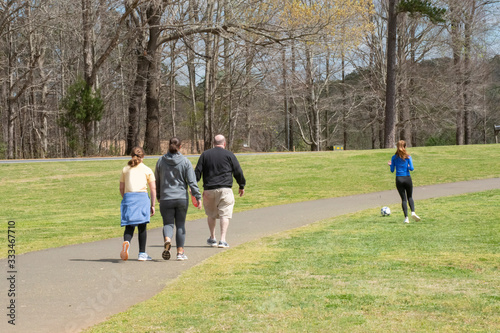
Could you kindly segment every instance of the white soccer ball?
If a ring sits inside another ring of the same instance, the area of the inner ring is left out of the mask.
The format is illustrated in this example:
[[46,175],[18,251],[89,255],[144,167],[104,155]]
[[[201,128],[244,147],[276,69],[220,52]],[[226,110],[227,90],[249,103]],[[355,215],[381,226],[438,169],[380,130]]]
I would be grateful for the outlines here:
[[391,211],[389,207],[388,207],[385,206],[381,208],[381,215],[384,216],[389,216],[391,213]]

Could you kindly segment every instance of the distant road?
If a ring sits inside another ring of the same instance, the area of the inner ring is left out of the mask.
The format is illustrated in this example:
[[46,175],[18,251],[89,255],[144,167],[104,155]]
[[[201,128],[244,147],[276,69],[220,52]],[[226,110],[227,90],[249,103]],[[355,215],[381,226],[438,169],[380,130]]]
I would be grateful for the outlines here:
[[[130,159],[130,156],[117,156],[113,157],[88,157],[66,158],[62,158],[40,159],[26,159],[0,160],[0,164],[8,164],[23,163],[46,162],[62,162],[85,161],[92,161],[115,160],[126,160]],[[156,155],[152,156],[146,156],[145,159],[151,159],[158,158],[162,155]],[[189,156],[199,156],[197,155],[186,155]]]
[[[0,164],[30,163],[41,162],[63,162],[86,161],[92,161],[115,160],[129,160],[131,156],[116,156],[112,157],[87,157],[65,158],[39,159],[22,159],[4,160],[0,160]],[[259,155],[282,154],[309,153],[311,151],[305,152],[286,152],[248,153],[236,153],[235,155],[239,156],[252,155]],[[144,159],[158,159],[161,155],[152,155],[150,156],[146,155]],[[189,154],[183,156],[190,157],[198,157],[200,154]]]

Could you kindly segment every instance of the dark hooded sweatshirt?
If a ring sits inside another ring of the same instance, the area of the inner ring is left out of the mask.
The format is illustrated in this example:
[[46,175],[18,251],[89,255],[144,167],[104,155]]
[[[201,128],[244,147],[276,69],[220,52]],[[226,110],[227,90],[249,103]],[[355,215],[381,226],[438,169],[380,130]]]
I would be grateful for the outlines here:
[[190,161],[180,153],[172,154],[169,152],[158,159],[155,170],[157,200],[163,200],[184,199],[189,200],[189,196],[187,188],[190,187],[192,195],[201,201],[201,194],[197,184],[193,167]]

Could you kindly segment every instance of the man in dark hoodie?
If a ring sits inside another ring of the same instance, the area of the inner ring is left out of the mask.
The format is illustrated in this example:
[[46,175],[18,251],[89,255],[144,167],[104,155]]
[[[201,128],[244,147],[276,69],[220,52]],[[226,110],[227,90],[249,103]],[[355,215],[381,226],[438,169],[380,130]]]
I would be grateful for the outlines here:
[[[195,168],[196,180],[199,181],[203,176],[203,203],[207,219],[210,235],[206,243],[210,246],[224,248],[230,247],[226,241],[226,235],[230,219],[232,218],[232,214],[235,201],[232,189],[233,181],[233,175],[239,186],[239,193],[240,197],[244,195],[246,182],[242,170],[238,161],[233,153],[225,149],[226,143],[224,136],[219,134],[214,137],[214,148],[204,151],[201,155]],[[220,218],[220,227],[221,233],[218,245],[215,236],[216,219]]]
[[198,187],[193,167],[190,161],[179,152],[181,145],[181,141],[175,137],[170,139],[168,153],[160,157],[156,165],[155,172],[157,192],[157,198],[160,203],[160,210],[163,220],[164,250],[162,254],[163,259],[168,260],[170,257],[171,240],[173,236],[174,224],[176,228],[176,236],[177,260],[187,260],[184,250],[185,234],[186,234],[185,223],[188,207],[189,199],[188,186],[191,190],[191,194],[197,199],[197,207],[201,207],[201,194]]

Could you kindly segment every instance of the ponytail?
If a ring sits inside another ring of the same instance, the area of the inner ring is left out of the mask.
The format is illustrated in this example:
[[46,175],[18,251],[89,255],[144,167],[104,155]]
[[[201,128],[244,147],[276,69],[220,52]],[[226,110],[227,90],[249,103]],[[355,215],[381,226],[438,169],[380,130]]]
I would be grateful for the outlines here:
[[181,145],[181,140],[176,137],[172,137],[169,142],[169,151],[171,154],[175,154],[178,153]]
[[404,140],[400,140],[397,144],[397,150],[395,154],[403,160],[408,159],[409,155],[406,150],[406,143]]
[[128,163],[129,166],[134,167],[141,163],[141,159],[145,157],[144,150],[140,147],[134,147],[131,151],[131,156],[132,158]]

